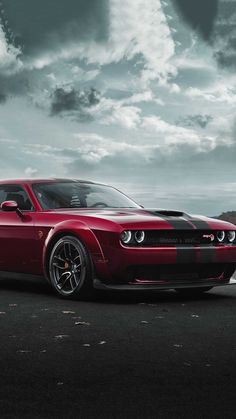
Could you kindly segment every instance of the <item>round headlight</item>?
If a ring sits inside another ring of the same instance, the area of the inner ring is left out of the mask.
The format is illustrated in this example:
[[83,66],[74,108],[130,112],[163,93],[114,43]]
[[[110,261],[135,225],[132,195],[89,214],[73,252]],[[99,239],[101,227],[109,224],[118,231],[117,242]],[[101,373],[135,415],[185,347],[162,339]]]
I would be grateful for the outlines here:
[[136,231],[135,234],[135,239],[137,243],[142,243],[144,241],[145,237],[145,232],[143,231]]
[[228,231],[227,234],[228,241],[232,243],[235,239],[236,237],[236,232],[234,231]]
[[225,238],[225,232],[223,231],[218,231],[216,234],[217,239],[219,242],[223,242]]
[[128,244],[131,240],[132,239],[132,235],[131,231],[123,231],[121,234],[120,239],[121,237],[121,241],[125,244]]

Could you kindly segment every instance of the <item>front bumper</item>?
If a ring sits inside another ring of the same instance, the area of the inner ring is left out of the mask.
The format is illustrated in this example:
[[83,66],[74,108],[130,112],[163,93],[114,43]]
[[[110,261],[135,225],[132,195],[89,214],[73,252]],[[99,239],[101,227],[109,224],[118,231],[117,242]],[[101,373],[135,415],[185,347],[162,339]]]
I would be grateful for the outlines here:
[[236,246],[191,246],[173,247],[143,248],[139,247],[135,248],[127,247],[121,245],[117,246],[103,246],[104,258],[97,259],[95,263],[96,280],[94,284],[95,288],[112,289],[159,289],[226,285],[232,276],[236,268]]

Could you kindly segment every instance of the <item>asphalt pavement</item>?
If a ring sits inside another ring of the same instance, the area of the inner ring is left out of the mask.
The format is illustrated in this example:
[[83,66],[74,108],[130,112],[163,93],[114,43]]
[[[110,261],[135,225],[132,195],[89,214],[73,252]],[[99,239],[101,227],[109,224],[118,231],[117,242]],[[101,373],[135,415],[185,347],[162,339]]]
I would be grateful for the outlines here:
[[148,294],[100,294],[96,301],[83,302],[62,300],[55,295],[48,284],[41,279],[0,279],[0,371],[1,375],[0,394],[0,419],[15,418],[57,418],[74,419],[101,418],[105,419],[148,418],[236,418],[235,406],[236,402],[236,286],[217,288],[198,298],[182,298],[172,290]]

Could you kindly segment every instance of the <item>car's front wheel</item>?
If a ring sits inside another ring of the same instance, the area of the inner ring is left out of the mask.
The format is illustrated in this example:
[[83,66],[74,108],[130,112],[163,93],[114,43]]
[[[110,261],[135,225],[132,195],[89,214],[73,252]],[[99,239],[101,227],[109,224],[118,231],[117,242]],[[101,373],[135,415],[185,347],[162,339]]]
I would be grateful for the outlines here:
[[52,248],[49,260],[49,275],[52,286],[59,295],[65,298],[76,298],[81,299],[91,296],[93,291],[92,280],[92,266],[89,254],[82,242],[77,237],[71,236],[64,236],[58,240]]

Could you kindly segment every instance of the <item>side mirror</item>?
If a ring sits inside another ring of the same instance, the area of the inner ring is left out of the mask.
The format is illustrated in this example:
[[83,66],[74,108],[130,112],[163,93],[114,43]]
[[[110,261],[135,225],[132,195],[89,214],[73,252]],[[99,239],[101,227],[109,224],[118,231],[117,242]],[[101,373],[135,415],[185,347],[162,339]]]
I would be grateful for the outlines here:
[[2,211],[9,212],[16,212],[18,209],[18,204],[14,201],[4,201],[1,205],[1,207]]

